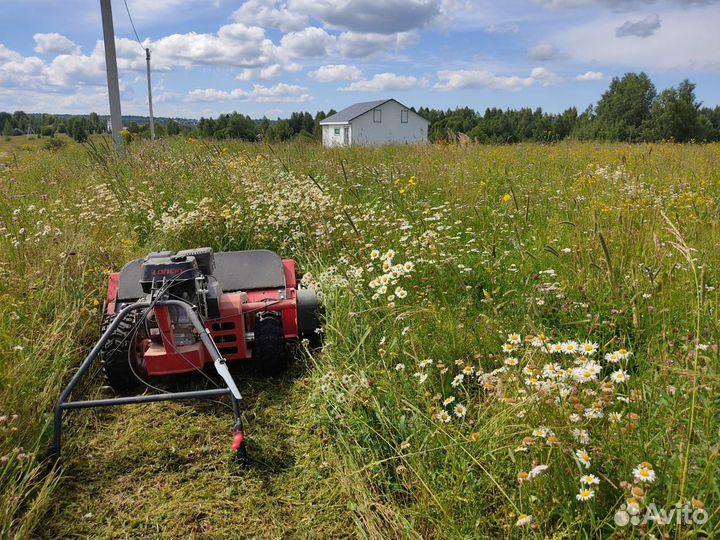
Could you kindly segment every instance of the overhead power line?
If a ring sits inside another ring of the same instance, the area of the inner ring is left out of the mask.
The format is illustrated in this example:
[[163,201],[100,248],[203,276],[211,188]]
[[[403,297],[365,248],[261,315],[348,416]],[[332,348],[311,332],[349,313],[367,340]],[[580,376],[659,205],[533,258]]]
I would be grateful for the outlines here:
[[150,62],[151,58],[150,53],[150,49],[145,47],[140,39],[132,18],[127,1],[128,0],[123,0],[131,25],[137,41],[146,54],[147,77],[148,89],[148,94],[149,114],[151,138],[154,140],[155,136],[154,119],[152,103],[151,75]]
[[141,48],[145,49],[140,39],[137,31],[134,24],[127,2],[127,0],[123,0],[133,31],[138,42],[141,47]]

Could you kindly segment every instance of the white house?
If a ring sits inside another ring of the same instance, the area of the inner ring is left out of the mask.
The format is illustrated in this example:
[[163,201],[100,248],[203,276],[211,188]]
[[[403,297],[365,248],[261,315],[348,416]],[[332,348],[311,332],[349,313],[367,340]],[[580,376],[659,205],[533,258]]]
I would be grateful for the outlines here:
[[407,107],[394,99],[388,99],[355,104],[321,121],[323,145],[327,147],[358,145],[407,144],[421,144],[427,142],[429,122]]

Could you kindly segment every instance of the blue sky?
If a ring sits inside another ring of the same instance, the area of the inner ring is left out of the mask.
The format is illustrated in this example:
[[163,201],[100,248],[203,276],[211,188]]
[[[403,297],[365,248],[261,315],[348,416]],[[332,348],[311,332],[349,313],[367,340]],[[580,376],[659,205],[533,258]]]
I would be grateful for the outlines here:
[[[235,110],[256,117],[287,116],[291,111],[340,109],[354,102],[393,97],[412,107],[539,107],[555,113],[573,105],[581,110],[597,100],[613,78],[629,71],[646,71],[660,90],[688,78],[697,84],[696,96],[708,106],[720,105],[720,0],[443,0],[127,0],[143,45],[152,49],[154,108],[157,116],[205,117]],[[0,0],[0,110],[35,112],[108,114],[99,2],[95,0]],[[147,114],[144,52],[134,37],[123,0],[112,0],[124,114]]]

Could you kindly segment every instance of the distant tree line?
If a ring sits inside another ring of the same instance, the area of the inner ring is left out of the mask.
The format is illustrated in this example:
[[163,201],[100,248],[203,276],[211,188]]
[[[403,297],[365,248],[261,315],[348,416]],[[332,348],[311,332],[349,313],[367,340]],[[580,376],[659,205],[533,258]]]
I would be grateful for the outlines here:
[[[574,106],[559,114],[547,113],[540,108],[512,110],[487,108],[483,114],[468,107],[444,110],[422,107],[416,111],[430,122],[429,137],[431,141],[452,141],[463,135],[482,143],[552,142],[567,139],[638,142],[669,140],[678,142],[699,141],[720,141],[720,107],[703,107],[695,97],[695,84],[686,79],[677,86],[658,92],[646,73],[628,73],[621,77],[615,77],[596,105],[592,105],[579,114]],[[238,112],[222,114],[215,118],[200,118],[196,125],[181,124],[173,119],[155,123],[156,135],[161,137],[179,135],[221,139],[284,141],[294,139],[321,140],[321,121],[336,111],[318,111],[314,116],[307,112],[293,112],[289,118],[272,120],[264,117],[258,121]],[[3,136],[24,135],[30,130],[35,134],[52,137],[56,133],[66,133],[83,143],[90,134],[106,132],[106,122],[95,113],[85,116],[28,115],[21,111],[11,113],[0,112],[0,124]],[[149,125],[145,122],[131,121],[126,129],[133,138],[149,137]]]
[[508,143],[527,141],[551,142],[569,138],[584,140],[626,141],[633,142],[671,140],[678,142],[720,140],[720,107],[702,107],[695,97],[695,85],[687,80],[658,94],[654,85],[645,73],[628,73],[621,78],[615,77],[595,107],[591,106],[579,115],[574,106],[559,114],[550,114],[538,109],[503,110],[489,107],[482,115],[470,108],[461,108],[446,111],[424,108],[420,108],[417,112],[430,121],[430,140],[445,140],[462,133],[479,142]]
[[13,136],[31,134],[40,136],[53,137],[57,133],[65,133],[83,143],[90,134],[107,132],[106,121],[100,118],[98,114],[94,113],[82,116],[59,116],[48,114],[28,114],[23,111],[15,111],[14,113],[0,112],[0,124],[3,136]]
[[272,121],[265,117],[258,121],[253,120],[248,116],[237,113],[219,115],[216,119],[208,118],[201,118],[197,126],[197,132],[199,136],[221,139],[231,138],[252,141],[260,139],[272,142],[285,141],[296,138],[310,140],[321,140],[321,121],[336,112],[331,109],[327,114],[323,111],[319,111],[313,116],[308,112],[293,112],[289,118]]

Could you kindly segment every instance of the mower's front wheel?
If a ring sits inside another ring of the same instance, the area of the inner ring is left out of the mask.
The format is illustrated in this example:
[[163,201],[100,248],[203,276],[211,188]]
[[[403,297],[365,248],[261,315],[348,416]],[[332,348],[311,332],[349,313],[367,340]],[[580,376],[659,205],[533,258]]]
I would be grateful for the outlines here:
[[[116,392],[125,392],[137,387],[146,374],[144,363],[144,348],[143,329],[139,327],[137,314],[131,313],[121,322],[106,342],[100,352],[102,368],[108,383]],[[102,325],[103,334],[113,321],[114,316],[106,316]]]

